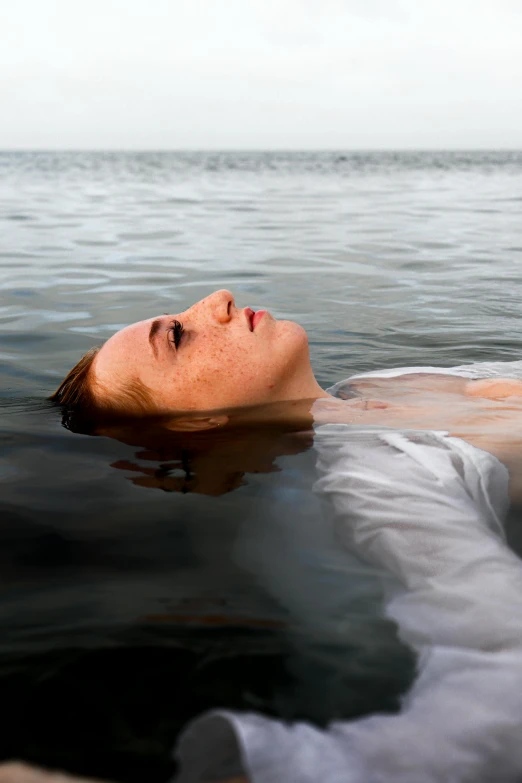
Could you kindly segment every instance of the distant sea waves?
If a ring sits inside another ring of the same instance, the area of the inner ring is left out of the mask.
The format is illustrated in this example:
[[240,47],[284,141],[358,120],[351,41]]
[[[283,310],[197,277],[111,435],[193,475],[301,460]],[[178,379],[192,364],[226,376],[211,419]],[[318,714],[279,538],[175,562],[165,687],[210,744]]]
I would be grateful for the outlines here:
[[[122,325],[157,312],[177,312],[218,286],[232,289],[241,304],[268,308],[276,315],[293,318],[308,326],[315,368],[326,385],[353,371],[423,362],[451,365],[473,360],[515,357],[519,346],[522,176],[522,152],[389,152],[220,152],[148,153],[36,152],[0,154],[0,272],[4,361],[0,371],[0,388],[48,389],[81,350],[105,338]],[[20,381],[8,381],[13,372]]]

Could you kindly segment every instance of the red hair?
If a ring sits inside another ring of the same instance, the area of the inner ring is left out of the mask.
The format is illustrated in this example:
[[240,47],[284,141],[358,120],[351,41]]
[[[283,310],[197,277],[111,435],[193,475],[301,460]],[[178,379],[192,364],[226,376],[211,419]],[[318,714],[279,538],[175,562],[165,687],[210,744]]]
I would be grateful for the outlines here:
[[66,419],[76,416],[86,419],[91,419],[97,414],[112,414],[119,415],[154,412],[155,406],[150,391],[141,381],[135,380],[127,384],[126,388],[114,395],[100,395],[100,388],[96,383],[93,368],[94,361],[100,349],[99,345],[89,350],[70,371],[55,392],[50,396],[50,400],[62,406],[66,410]]

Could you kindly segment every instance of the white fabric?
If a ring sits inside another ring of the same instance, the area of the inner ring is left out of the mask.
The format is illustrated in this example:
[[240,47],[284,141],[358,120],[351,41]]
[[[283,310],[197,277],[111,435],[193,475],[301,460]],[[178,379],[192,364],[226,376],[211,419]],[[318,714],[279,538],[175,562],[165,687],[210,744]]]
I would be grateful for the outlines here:
[[507,469],[494,457],[442,432],[407,432],[326,424],[316,428],[318,480],[314,488],[332,505],[339,544],[394,576],[389,582],[384,612],[397,623],[401,639],[419,653],[418,676],[397,715],[377,715],[358,720],[333,723],[324,731],[304,723],[286,724],[257,715],[213,712],[197,720],[183,735],[177,751],[183,767],[179,783],[218,780],[244,771],[252,783],[456,783],[515,783],[522,778],[522,563],[503,542],[502,524],[507,508]]
[[419,366],[396,368],[385,370],[380,370],[367,372],[351,376],[348,380],[364,377],[378,377],[389,378],[409,374],[417,373],[444,374],[463,377],[472,379],[495,378],[522,378],[522,361],[513,361],[511,362],[483,362],[467,364],[448,368],[425,366]]

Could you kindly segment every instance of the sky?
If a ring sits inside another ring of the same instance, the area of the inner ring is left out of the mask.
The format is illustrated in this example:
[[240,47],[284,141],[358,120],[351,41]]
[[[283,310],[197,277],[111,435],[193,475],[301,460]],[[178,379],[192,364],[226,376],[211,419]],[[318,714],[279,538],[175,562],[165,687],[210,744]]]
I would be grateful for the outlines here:
[[522,147],[522,0],[0,0],[0,149],[462,149]]

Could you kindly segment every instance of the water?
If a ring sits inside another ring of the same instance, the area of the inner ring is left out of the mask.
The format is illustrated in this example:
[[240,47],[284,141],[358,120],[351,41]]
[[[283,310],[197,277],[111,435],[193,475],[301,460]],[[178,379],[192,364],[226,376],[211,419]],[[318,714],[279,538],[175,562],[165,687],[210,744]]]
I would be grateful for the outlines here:
[[[310,487],[314,460],[312,451],[282,450],[277,472],[246,473],[223,469],[217,485],[227,494],[164,492],[148,487],[144,470],[158,471],[166,454],[144,456],[137,444],[68,433],[45,399],[83,352],[127,323],[164,312],[177,313],[216,288],[231,288],[240,306],[269,309],[275,316],[297,320],[308,329],[315,373],[324,387],[357,371],[414,364],[453,365],[472,361],[520,359],[522,160],[521,152],[383,153],[0,153],[0,402],[2,414],[1,513],[0,697],[10,724],[2,736],[1,754],[119,780],[164,780],[170,772],[169,749],[185,721],[210,706],[240,707],[321,722],[394,707],[413,674],[413,659],[378,613],[378,599],[363,570],[340,558]],[[350,631],[341,633],[334,620],[349,607]]]

